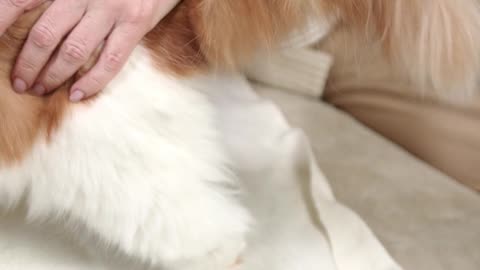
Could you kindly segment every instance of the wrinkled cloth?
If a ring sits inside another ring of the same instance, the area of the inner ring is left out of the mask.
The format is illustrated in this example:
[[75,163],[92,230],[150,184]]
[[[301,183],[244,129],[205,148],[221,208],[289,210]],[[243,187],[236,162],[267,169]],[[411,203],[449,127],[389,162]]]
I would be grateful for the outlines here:
[[328,104],[294,95],[288,92],[262,85],[254,84],[255,91],[263,97],[273,101],[280,108],[291,125],[301,128],[309,138],[320,168],[327,177],[337,199],[358,213],[374,232],[397,262],[405,269],[420,270],[457,270],[480,270],[480,201],[480,196],[475,192],[465,187],[359,122],[349,115]]
[[269,101],[258,97],[242,77],[224,79],[225,85],[238,85],[228,91],[223,90],[210,94],[219,111],[221,129],[226,136],[228,148],[240,176],[247,189],[247,204],[257,220],[257,226],[250,241],[250,246],[245,257],[245,265],[243,269],[254,270],[273,269],[277,270],[312,269],[350,270],[401,269],[386,251],[363,221],[352,211],[336,201],[328,182],[317,166],[308,141],[301,130],[290,127],[278,108]]

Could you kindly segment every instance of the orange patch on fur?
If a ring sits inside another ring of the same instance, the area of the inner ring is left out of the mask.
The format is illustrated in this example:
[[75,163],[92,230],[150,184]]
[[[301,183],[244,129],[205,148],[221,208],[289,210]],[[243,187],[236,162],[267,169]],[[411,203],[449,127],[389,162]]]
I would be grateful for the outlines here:
[[188,75],[199,70],[205,69],[207,65],[206,59],[200,49],[198,36],[194,29],[195,19],[199,10],[198,9],[197,1],[193,1],[185,0],[170,12],[144,39],[145,44],[149,48],[158,67],[164,71],[170,71],[180,75]]
[[273,48],[294,29],[303,27],[308,17],[315,14],[315,0],[240,0],[183,0],[145,39],[159,66],[182,75],[205,69],[237,69],[250,60],[255,52],[262,49],[268,50]]
[[200,47],[212,66],[216,68],[237,68],[248,62],[258,50],[274,50],[293,30],[303,29],[308,19],[317,15],[318,0],[241,0],[204,0],[199,7],[199,15],[194,25],[201,41]]
[[8,164],[21,161],[41,134],[49,136],[60,124],[68,104],[68,84],[61,87],[62,88],[49,96],[42,98],[16,94],[12,89],[10,81],[10,74],[16,58],[31,27],[46,6],[46,5],[36,10],[25,15],[0,38],[0,89],[1,93],[0,98],[0,163],[6,163]]

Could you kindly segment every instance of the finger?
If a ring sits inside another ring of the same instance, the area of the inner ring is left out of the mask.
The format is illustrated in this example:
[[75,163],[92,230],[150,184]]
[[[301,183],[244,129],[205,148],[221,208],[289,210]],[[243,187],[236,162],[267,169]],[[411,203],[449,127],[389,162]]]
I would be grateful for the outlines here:
[[[60,42],[69,31],[79,22],[83,15],[86,7],[83,0],[64,0],[62,1],[54,1],[52,5],[47,9],[32,29],[22,50],[18,58],[12,74],[14,81],[14,89],[18,92],[22,92],[31,87],[36,78],[51,56]],[[15,87],[20,84],[26,85],[26,89]]]
[[40,2],[39,0],[0,0],[0,36],[4,34],[5,32],[16,20],[25,10]]
[[96,94],[106,86],[122,68],[129,56],[143,36],[145,31],[132,26],[128,24],[124,24],[119,26],[113,30],[98,61],[92,69],[73,85],[71,89],[70,100],[73,102],[77,102]]
[[38,81],[33,88],[34,94],[39,95],[49,92],[58,87],[72,76],[87,62],[94,51],[104,40],[110,32],[114,24],[114,18],[103,11],[97,11],[95,10],[87,13],[78,25],[63,43],[58,51],[43,71]]

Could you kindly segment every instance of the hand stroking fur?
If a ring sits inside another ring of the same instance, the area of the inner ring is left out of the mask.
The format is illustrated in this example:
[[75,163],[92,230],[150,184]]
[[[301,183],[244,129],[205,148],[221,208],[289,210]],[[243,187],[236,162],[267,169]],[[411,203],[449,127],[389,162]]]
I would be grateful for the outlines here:
[[[100,240],[129,256],[146,263],[163,266],[167,269],[231,269],[246,246],[245,237],[252,223],[249,214],[236,197],[236,179],[229,169],[229,163],[223,148],[221,137],[214,125],[214,112],[206,97],[195,89],[195,82],[205,76],[215,76],[215,71],[238,70],[259,50],[274,50],[291,31],[302,28],[308,19],[346,26],[346,34],[381,48],[383,57],[396,70],[418,85],[428,84],[441,91],[452,85],[468,88],[475,83],[478,69],[478,50],[479,13],[476,0],[423,0],[183,0],[139,45],[121,72],[102,93],[82,103],[74,104],[68,102],[68,83],[46,98],[15,94],[10,84],[10,72],[15,59],[30,29],[45,5],[24,15],[0,40],[0,204],[5,207],[14,207],[25,198],[29,220],[56,219],[81,224]],[[84,73],[91,63],[85,66]]]

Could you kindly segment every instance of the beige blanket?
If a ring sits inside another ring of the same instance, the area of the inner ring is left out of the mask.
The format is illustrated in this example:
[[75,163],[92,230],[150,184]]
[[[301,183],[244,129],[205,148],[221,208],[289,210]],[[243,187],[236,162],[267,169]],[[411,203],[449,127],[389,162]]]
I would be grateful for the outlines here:
[[424,163],[397,146],[371,131],[347,115],[324,103],[263,86],[255,86],[262,96],[273,99],[285,114],[292,125],[302,128],[309,137],[320,167],[329,179],[335,193],[340,200],[360,214],[392,255],[405,269],[420,270],[480,270],[480,196]]

